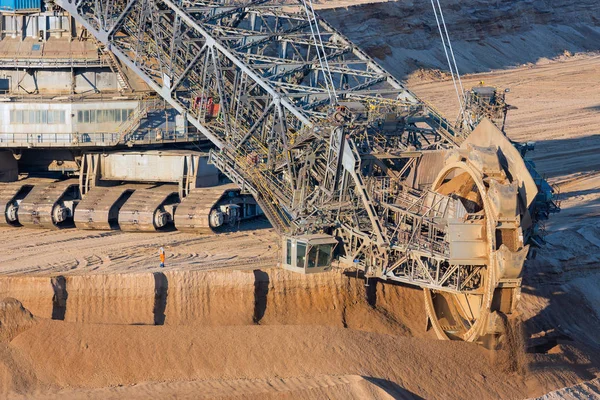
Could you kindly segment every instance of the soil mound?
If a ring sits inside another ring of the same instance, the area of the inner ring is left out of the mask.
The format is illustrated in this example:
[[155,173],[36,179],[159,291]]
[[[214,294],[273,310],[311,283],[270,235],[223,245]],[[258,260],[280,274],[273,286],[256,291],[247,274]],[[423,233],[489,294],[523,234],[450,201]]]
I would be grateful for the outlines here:
[[23,306],[21,302],[13,298],[4,298],[0,303],[0,342],[4,343],[9,342],[15,337],[32,326],[35,322],[33,315]]
[[13,298],[5,298],[0,303],[0,394],[5,398],[11,393],[25,393],[30,391],[36,380],[34,375],[29,368],[25,367],[26,363],[21,355],[13,351],[8,343],[20,334],[33,327],[37,323],[32,314],[17,300]]
[[162,383],[146,383],[130,386],[124,386],[85,390],[63,390],[55,393],[34,397],[38,400],[60,398],[68,398],[72,400],[83,399],[89,400],[96,399],[120,399],[125,398],[134,400],[151,398],[172,399],[214,399],[227,400],[231,399],[260,400],[268,400],[272,399],[283,400],[317,400],[324,399],[355,400],[370,399],[377,400],[412,399],[416,398],[400,387],[355,375],[348,375],[336,376],[326,375],[310,377],[239,380],[185,381]]
[[[60,388],[75,388],[86,389],[132,385],[141,382],[210,381],[296,379],[324,376],[360,375],[368,378],[381,387],[386,387],[385,382],[393,382],[392,387],[426,398],[463,399],[466,392],[473,398],[517,398],[525,390],[522,381],[516,377],[504,375],[490,362],[489,352],[475,344],[410,338],[331,327],[294,325],[288,326],[167,326],[95,325],[46,320],[13,339],[12,346],[31,361],[32,369],[42,385],[55,385]],[[448,380],[458,379],[454,373],[460,373],[460,385],[448,385]],[[507,378],[512,380],[512,385],[506,385]]]

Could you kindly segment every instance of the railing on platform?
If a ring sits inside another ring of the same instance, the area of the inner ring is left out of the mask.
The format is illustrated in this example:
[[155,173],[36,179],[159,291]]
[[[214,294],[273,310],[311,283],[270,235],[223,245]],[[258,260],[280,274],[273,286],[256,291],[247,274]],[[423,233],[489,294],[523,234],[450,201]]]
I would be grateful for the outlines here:
[[[81,134],[53,133],[34,134],[26,133],[0,133],[0,147],[92,147],[96,146],[107,147],[119,145],[120,134],[113,132],[103,132],[101,133],[85,133]],[[140,145],[160,143],[197,142],[203,139],[202,135],[198,133],[188,133],[175,129],[147,129],[136,131],[130,134],[127,139],[127,145]]]

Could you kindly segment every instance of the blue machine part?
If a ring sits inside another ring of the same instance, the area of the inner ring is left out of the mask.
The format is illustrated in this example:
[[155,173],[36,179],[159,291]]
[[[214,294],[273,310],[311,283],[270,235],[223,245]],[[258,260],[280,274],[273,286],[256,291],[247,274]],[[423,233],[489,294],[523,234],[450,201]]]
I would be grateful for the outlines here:
[[41,11],[42,4],[42,0],[0,0],[0,11],[17,12],[37,12]]
[[549,214],[559,212],[560,208],[559,204],[557,200],[555,191],[552,187],[536,170],[534,162],[530,160],[524,160],[527,168],[535,182],[538,189],[538,194],[535,200],[534,205],[538,218],[545,219],[547,218]]

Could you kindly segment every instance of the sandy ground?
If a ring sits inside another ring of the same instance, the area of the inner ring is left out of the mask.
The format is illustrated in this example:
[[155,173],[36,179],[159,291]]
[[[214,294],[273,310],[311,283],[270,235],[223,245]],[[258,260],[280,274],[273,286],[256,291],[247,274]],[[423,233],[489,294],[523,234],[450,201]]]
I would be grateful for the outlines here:
[[[530,154],[536,162],[539,170],[555,182],[562,180],[569,175],[600,171],[600,159],[597,155],[600,150],[600,99],[597,94],[600,87],[600,56],[579,55],[572,57],[561,57],[555,61],[543,60],[534,65],[482,74],[464,76],[462,81],[464,89],[468,89],[482,82],[503,89],[510,89],[507,99],[508,103],[519,108],[509,112],[506,130],[511,138],[516,141],[537,141],[536,151]],[[458,101],[451,79],[443,82],[423,81],[418,74],[413,74],[408,84],[416,94],[430,101],[450,119],[455,121],[458,114]]]
[[[0,228],[0,235],[2,239],[2,251],[0,255],[0,275],[28,274],[29,275],[68,274],[126,273],[163,271],[159,266],[158,248],[163,247],[166,253],[166,261],[164,270],[207,270],[229,268],[254,268],[269,267],[275,265],[278,259],[279,243],[274,232],[266,220],[244,223],[241,231],[225,233],[218,235],[193,235],[175,231],[157,235],[153,233],[129,233],[118,231],[86,231],[71,229],[59,231],[44,231],[21,229]],[[222,243],[235,243],[235,246],[227,246]]]
[[580,384],[554,391],[538,398],[537,400],[574,400],[585,399],[600,398],[600,379],[594,379],[594,380],[586,382]]

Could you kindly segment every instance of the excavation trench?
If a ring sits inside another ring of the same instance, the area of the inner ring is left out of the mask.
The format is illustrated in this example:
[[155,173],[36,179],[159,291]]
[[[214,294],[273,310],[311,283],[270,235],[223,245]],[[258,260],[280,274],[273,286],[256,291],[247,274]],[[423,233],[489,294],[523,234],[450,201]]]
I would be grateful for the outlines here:
[[425,319],[421,290],[413,288],[370,280],[367,287],[364,280],[336,272],[306,276],[278,269],[260,270],[250,270],[203,272],[168,271],[155,273],[38,277],[5,276],[0,278],[0,298],[16,298],[36,317],[90,324],[141,325],[192,325],[215,326],[244,325],[317,325],[349,328],[374,332],[408,336],[424,335]]

